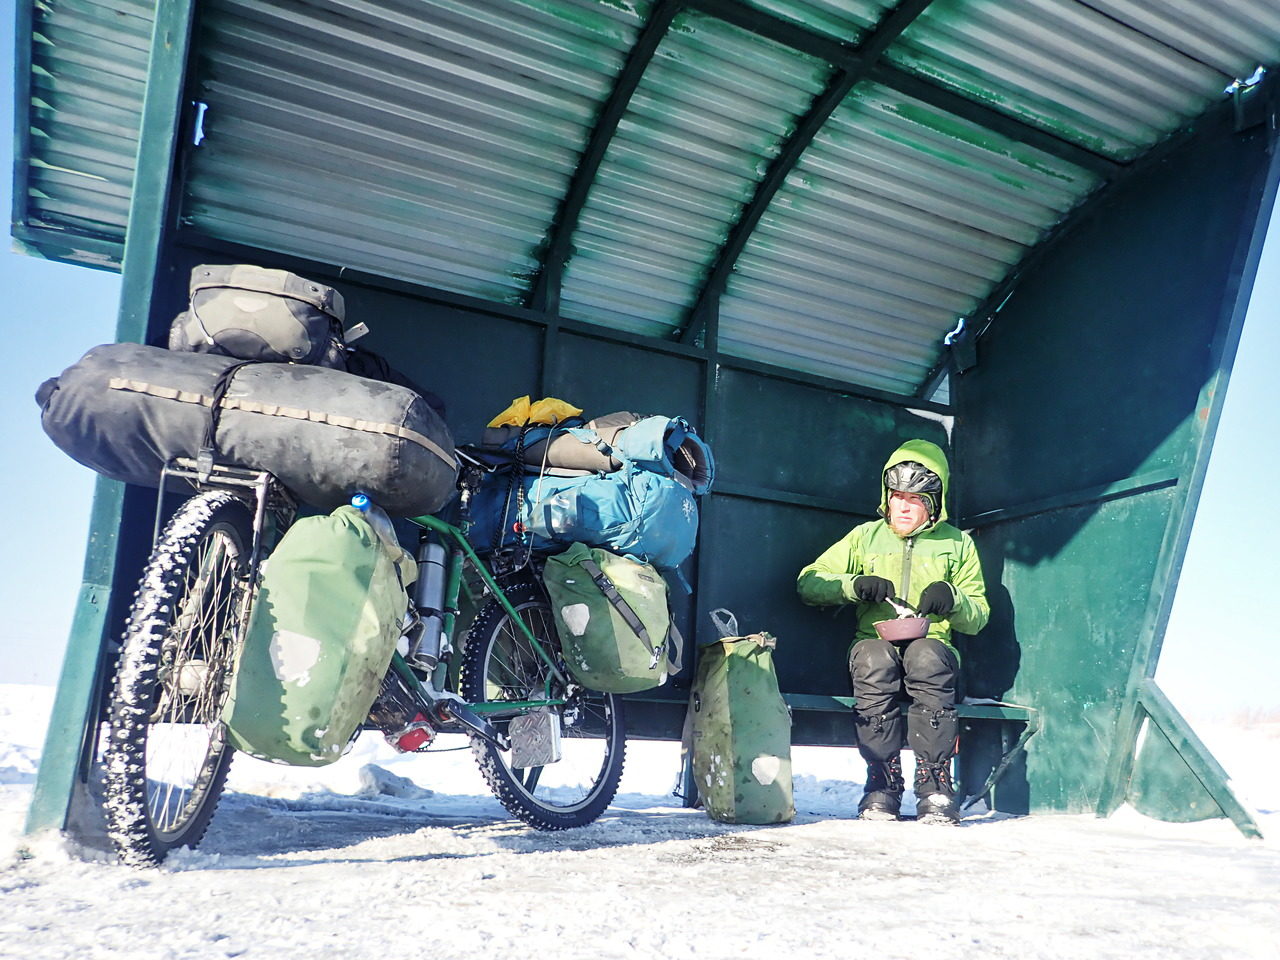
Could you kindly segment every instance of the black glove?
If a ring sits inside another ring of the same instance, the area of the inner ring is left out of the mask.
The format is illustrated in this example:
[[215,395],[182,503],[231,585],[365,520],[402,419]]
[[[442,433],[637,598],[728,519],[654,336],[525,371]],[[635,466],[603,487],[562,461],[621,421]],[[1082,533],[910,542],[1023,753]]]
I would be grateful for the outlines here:
[[855,578],[852,582],[853,591],[858,600],[879,603],[894,595],[895,588],[892,582],[887,579],[872,575],[863,575]]
[[935,581],[926,587],[922,593],[917,608],[918,612],[923,616],[936,615],[940,617],[947,617],[955,608],[955,596],[952,588],[947,582]]

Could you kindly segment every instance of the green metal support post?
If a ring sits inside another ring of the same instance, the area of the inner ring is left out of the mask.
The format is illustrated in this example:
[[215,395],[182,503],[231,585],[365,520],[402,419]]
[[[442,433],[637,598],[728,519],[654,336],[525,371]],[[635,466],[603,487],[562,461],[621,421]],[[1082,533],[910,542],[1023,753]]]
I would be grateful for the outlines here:
[[[104,655],[110,627],[108,610],[117,579],[117,550],[125,500],[125,485],[100,477],[96,486],[82,582],[25,829],[27,833],[66,828],[77,788],[86,781],[87,766],[96,739],[102,690],[108,680]],[[194,16],[194,0],[159,0],[157,5],[122,269],[122,284],[116,336],[119,342],[145,342],[160,254],[169,227],[174,167]]]
[[1245,836],[1254,839],[1262,839],[1262,833],[1255,819],[1230,788],[1228,775],[1154,680],[1148,680],[1142,685],[1139,695],[1139,702],[1149,721],[1157,726],[1170,742],[1217,805]]

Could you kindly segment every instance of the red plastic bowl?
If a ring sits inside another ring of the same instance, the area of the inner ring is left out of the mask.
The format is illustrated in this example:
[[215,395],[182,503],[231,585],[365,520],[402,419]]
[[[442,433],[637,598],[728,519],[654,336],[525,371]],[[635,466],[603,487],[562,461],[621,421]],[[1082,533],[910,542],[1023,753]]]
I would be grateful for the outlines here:
[[922,638],[928,633],[930,621],[927,617],[906,617],[877,622],[873,625],[880,638],[890,642],[898,643]]

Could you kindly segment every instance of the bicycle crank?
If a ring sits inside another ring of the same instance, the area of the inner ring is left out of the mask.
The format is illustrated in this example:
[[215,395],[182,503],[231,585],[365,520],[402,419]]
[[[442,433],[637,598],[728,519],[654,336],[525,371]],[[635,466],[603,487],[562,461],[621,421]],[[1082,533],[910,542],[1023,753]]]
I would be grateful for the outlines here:
[[438,703],[435,708],[437,716],[444,722],[455,721],[503,750],[509,749],[510,745],[508,738],[497,730],[493,725],[470,709],[460,700],[449,699]]

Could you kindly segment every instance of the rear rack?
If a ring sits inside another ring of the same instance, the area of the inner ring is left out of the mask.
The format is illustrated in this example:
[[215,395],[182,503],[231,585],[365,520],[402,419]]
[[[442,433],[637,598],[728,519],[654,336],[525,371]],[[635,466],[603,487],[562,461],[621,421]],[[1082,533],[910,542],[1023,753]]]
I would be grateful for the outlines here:
[[250,574],[256,575],[267,510],[289,522],[297,511],[297,502],[284,486],[268,471],[215,463],[211,465],[199,464],[194,458],[176,457],[165,463],[160,475],[153,531],[153,547],[159,540],[163,510],[163,500],[170,478],[187,481],[198,491],[211,488],[229,489],[248,500],[251,494],[254,507],[254,543]]

